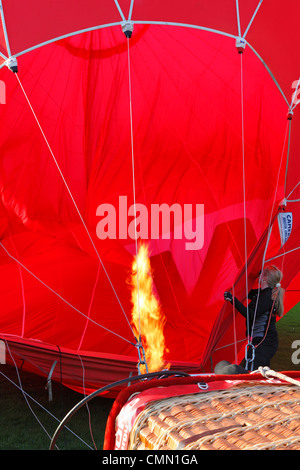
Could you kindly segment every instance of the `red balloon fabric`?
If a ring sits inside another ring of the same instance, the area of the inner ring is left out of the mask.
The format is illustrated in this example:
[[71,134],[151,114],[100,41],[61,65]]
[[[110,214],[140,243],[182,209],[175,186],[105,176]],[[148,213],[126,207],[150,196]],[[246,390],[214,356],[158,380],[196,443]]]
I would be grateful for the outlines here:
[[[297,50],[299,42],[296,19],[300,8],[297,2],[262,1],[163,2],[153,1],[115,2],[71,1],[51,2],[4,0],[0,36],[2,99],[0,107],[1,197],[0,291],[1,295],[0,337],[6,344],[6,360],[25,361],[23,366],[47,375],[55,361],[61,364],[54,369],[54,378],[62,377],[65,384],[80,391],[93,390],[102,384],[125,377],[135,371],[139,359],[135,336],[130,325],[131,293],[128,281],[136,249],[135,238],[149,246],[156,294],[166,319],[164,330],[167,349],[166,360],[176,369],[211,371],[211,365],[222,359],[233,361],[244,352],[244,322],[223,299],[224,291],[233,288],[242,301],[256,281],[263,264],[274,263],[283,271],[283,286],[286,290],[286,312],[299,301],[300,212],[299,205],[299,131]],[[292,231],[283,246],[277,220],[279,213],[292,214]],[[133,31],[130,40],[125,37],[121,24],[128,19],[132,21]],[[14,73],[5,66],[12,57],[17,59],[18,72]],[[236,37],[241,37],[245,46],[238,54]]]

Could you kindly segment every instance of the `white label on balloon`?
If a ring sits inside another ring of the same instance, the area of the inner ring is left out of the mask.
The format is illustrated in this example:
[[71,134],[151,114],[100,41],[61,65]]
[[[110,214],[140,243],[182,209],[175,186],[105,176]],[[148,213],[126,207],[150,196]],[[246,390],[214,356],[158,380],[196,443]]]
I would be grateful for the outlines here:
[[291,234],[293,221],[293,217],[291,212],[282,212],[278,214],[278,223],[281,240],[281,246],[283,246],[286,242]]

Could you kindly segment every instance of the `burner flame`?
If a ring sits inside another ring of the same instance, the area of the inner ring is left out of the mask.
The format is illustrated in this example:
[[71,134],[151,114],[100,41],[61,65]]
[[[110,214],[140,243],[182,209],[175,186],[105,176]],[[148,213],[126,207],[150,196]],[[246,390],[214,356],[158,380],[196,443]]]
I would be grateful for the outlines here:
[[[131,287],[132,313],[132,321],[134,332],[137,338],[140,338],[145,352],[145,357],[148,369],[148,372],[156,372],[167,368],[170,366],[165,364],[164,356],[166,352],[165,340],[163,331],[166,319],[163,313],[155,290],[150,261],[148,248],[145,244],[141,244],[139,248],[137,257],[133,260],[130,282]],[[146,367],[142,365],[141,370],[142,374],[146,372]]]

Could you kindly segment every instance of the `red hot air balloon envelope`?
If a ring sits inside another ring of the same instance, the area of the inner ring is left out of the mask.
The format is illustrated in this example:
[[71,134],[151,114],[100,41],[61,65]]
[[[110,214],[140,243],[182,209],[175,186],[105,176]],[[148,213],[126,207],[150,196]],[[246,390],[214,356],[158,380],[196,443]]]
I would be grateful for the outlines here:
[[0,335],[7,362],[14,360],[30,370],[59,379],[62,373],[64,384],[77,390],[91,391],[136,372],[141,352],[131,326],[131,294],[128,278],[137,249],[136,238],[149,246],[155,293],[165,317],[166,360],[176,370],[208,372],[221,358],[233,362],[245,354],[244,319],[234,313],[230,304],[224,304],[223,292],[231,288],[242,301],[255,282],[263,264],[274,263],[284,272],[282,285],[286,290],[286,312],[299,301],[300,219],[300,170],[299,163],[300,135],[299,2],[272,0],[214,0],[209,2],[141,0],[103,1],[2,0],[0,34],[0,107],[1,121],[0,140],[1,234],[0,257]]

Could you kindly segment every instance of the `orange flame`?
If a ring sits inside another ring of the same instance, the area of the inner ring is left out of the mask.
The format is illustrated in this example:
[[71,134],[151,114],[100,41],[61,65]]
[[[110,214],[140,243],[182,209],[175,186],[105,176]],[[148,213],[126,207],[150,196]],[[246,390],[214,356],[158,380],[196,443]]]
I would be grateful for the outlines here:
[[[164,355],[166,351],[163,330],[166,320],[154,291],[154,286],[148,248],[146,245],[141,244],[139,248],[137,258],[135,257],[132,266],[131,278],[130,282],[132,289],[131,293],[131,298],[133,306],[132,311],[132,322],[135,335],[139,338],[139,330],[141,333],[141,340],[144,348],[146,361],[148,368],[148,372],[156,372],[168,367],[164,361]],[[141,369],[142,374],[146,372],[144,365]]]

